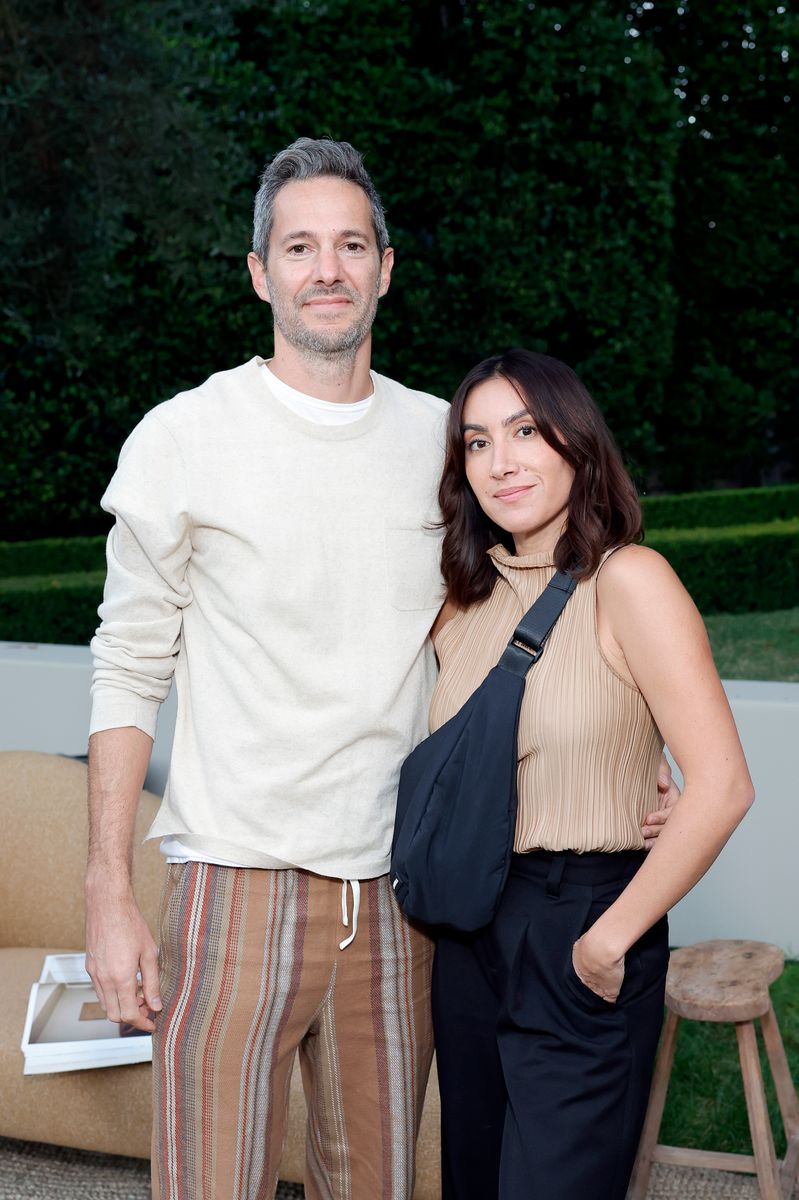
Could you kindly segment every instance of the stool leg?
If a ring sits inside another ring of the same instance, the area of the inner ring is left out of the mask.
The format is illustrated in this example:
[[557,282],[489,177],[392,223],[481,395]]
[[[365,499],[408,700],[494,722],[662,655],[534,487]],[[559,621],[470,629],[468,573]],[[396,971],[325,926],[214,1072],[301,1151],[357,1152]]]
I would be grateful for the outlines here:
[[662,1042],[654,1071],[648,1106],[633,1172],[626,1200],[645,1200],[650,1178],[654,1152],[658,1139],[675,1051],[677,1034],[680,1018],[669,1009],[666,1019]]
[[786,1137],[786,1152],[781,1171],[783,1191],[789,1197],[799,1169],[799,1100],[793,1084],[779,1028],[772,1005],[761,1018],[763,1037],[774,1082]]
[[761,1200],[783,1200],[782,1191],[771,1128],[767,1109],[759,1058],[754,1021],[736,1023],[736,1028],[748,1115]]

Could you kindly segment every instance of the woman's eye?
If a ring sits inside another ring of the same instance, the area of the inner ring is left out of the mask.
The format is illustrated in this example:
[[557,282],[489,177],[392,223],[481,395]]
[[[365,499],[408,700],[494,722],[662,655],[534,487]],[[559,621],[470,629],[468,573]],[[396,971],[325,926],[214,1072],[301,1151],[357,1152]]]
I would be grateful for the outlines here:
[[482,449],[487,443],[485,438],[472,438],[466,442],[466,447],[468,451],[473,452]]
[[531,424],[520,425],[517,431],[519,435],[525,438],[530,437],[536,433],[537,431],[535,426]]

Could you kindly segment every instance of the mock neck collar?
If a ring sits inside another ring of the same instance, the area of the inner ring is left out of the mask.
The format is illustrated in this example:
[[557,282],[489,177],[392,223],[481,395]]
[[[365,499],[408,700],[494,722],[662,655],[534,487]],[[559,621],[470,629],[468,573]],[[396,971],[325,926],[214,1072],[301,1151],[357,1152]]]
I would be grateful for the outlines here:
[[487,552],[497,568],[504,576],[513,572],[542,567],[554,567],[554,550],[542,551],[526,555],[514,555],[499,542]]

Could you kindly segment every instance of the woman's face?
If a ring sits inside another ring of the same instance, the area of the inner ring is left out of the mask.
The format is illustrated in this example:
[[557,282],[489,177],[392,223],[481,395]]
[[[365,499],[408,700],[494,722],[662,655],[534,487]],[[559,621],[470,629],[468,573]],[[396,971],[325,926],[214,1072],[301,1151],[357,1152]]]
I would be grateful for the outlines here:
[[553,550],[567,522],[567,505],[575,470],[539,434],[518,393],[504,378],[494,378],[478,384],[469,393],[463,411],[463,430],[466,476],[482,509],[493,523],[512,535],[517,555]]

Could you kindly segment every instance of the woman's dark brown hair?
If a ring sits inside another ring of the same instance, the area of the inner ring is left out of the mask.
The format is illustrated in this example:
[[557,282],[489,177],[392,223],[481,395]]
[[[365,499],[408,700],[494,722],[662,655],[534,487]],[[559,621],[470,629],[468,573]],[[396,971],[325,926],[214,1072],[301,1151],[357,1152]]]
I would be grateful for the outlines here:
[[473,387],[493,378],[503,378],[516,390],[544,440],[574,468],[575,476],[569,496],[567,525],[554,550],[554,566],[582,580],[595,572],[606,549],[642,540],[642,514],[636,490],[622,462],[620,453],[596,404],[576,374],[560,360],[522,349],[514,349],[482,361],[467,374],[453,398],[448,422],[445,463],[438,494],[444,530],[442,568],[450,598],[462,607],[488,596],[498,575],[486,551],[499,542],[513,553],[513,537],[492,523],[482,510],[468,482],[465,469],[465,448],[462,428],[464,406]]

